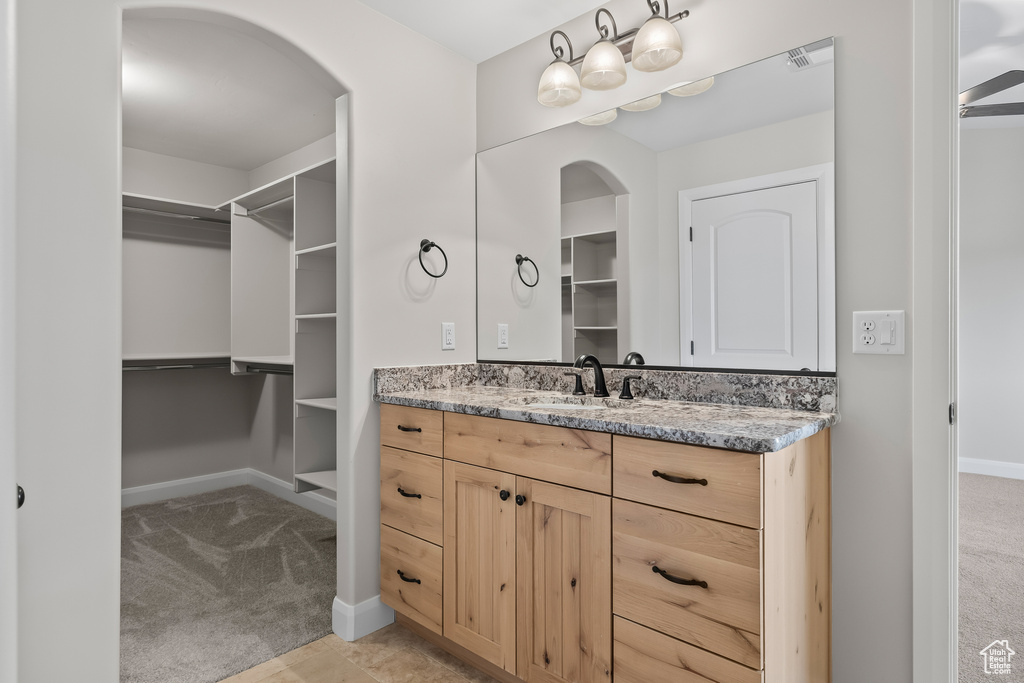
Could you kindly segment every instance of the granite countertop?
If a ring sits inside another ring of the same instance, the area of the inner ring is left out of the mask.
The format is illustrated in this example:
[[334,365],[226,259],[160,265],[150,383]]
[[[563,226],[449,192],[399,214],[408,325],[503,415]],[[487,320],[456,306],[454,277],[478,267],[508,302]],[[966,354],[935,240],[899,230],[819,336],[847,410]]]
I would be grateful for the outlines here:
[[[665,400],[638,399],[630,401],[573,396],[549,391],[474,385],[450,388],[387,392],[376,395],[375,399],[383,403],[423,408],[648,438],[750,452],[775,452],[839,422],[836,413]],[[578,407],[534,407],[530,403],[577,403]],[[588,409],[581,404],[605,404],[603,410]]]

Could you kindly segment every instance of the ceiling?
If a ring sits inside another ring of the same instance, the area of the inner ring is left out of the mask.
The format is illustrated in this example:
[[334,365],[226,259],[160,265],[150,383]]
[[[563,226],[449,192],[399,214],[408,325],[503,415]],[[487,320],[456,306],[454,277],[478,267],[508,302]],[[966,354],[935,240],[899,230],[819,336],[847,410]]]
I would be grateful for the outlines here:
[[241,30],[220,24],[180,18],[126,18],[123,23],[122,112],[124,146],[210,164],[249,171],[335,132],[335,100],[344,91],[322,68],[296,50],[283,47],[280,40],[253,28]]
[[[1024,68],[1024,2],[1020,0],[961,0],[960,61],[959,91],[965,90],[1010,70]],[[961,119],[961,128],[1024,127],[1024,116],[1004,116]],[[1024,102],[1024,84],[978,101],[978,104]]]
[[605,4],[596,0],[465,0],[435,0],[429,3],[422,0],[360,0],[366,5],[476,63],[480,63]]

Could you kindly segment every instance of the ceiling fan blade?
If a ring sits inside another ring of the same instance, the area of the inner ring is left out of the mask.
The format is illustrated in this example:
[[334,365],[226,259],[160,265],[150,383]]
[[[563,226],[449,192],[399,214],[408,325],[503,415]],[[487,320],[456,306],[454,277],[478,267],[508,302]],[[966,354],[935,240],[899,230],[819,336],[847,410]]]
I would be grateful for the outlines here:
[[968,118],[993,116],[1024,115],[1024,102],[1019,103],[1014,103],[983,105],[967,106],[960,107],[960,118]]
[[1011,70],[994,78],[984,82],[960,93],[958,101],[960,105],[967,105],[978,100],[1000,92],[1020,84],[1024,82],[1024,71],[1018,70]]

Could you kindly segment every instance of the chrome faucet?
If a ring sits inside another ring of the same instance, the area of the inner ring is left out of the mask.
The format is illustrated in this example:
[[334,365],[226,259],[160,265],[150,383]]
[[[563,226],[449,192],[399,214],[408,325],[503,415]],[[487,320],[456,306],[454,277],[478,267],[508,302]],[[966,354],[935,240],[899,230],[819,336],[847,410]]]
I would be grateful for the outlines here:
[[594,379],[595,389],[594,394],[595,398],[610,397],[607,390],[602,366],[598,359],[593,355],[589,354],[581,354],[574,363],[572,367],[583,369],[588,363],[592,365],[594,369]]
[[634,361],[637,365],[644,365],[645,361],[643,357],[640,353],[635,351],[630,351],[626,356],[623,362],[624,365],[628,365]]

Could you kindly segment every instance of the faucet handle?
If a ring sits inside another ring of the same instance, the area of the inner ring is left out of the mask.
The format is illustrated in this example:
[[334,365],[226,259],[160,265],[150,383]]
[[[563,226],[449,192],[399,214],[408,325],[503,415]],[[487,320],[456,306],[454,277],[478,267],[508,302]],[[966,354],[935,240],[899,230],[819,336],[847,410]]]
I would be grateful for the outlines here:
[[622,389],[619,396],[619,399],[630,400],[634,398],[631,392],[630,383],[631,380],[639,380],[643,378],[638,375],[634,376],[627,376],[623,378],[623,382]]
[[573,395],[581,396],[579,395],[585,395],[582,383],[582,378],[580,373],[570,372],[565,372],[564,375],[567,376],[575,376],[575,385],[573,391]]

